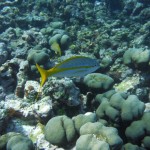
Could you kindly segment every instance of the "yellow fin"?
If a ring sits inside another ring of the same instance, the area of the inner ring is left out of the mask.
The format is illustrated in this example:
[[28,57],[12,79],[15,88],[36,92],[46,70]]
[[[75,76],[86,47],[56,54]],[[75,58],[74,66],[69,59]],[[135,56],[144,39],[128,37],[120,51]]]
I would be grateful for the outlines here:
[[48,73],[47,70],[46,70],[42,68],[36,63],[36,66],[39,72],[40,72],[41,78],[41,82],[40,86],[42,87],[46,81],[48,77]]
[[61,50],[60,46],[57,42],[53,42],[55,43],[52,43],[51,48],[54,52],[55,51],[56,54],[60,54],[58,55],[61,56]]

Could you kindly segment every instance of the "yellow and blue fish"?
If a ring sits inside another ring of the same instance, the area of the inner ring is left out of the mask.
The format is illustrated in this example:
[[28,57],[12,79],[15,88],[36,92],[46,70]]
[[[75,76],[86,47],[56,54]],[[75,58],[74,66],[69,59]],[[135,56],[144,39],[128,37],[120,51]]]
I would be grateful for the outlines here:
[[57,42],[53,42],[55,43],[52,43],[51,48],[53,51],[56,51],[54,52],[60,56],[61,56],[61,50],[60,46]]
[[54,67],[48,70],[46,70],[42,68],[37,64],[36,65],[37,68],[40,73],[41,77],[41,87],[43,86],[49,76],[62,77],[80,77],[95,71],[96,70],[100,67],[97,61],[94,59],[88,57],[82,56],[74,56],[70,58],[65,60],[58,64]]

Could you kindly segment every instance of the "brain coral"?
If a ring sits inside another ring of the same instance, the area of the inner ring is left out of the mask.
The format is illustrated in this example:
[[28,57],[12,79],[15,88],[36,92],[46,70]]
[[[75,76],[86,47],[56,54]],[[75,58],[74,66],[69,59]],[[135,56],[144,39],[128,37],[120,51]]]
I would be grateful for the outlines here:
[[145,112],[140,120],[134,121],[132,122],[130,126],[126,128],[125,134],[129,140],[133,143],[140,145],[143,145],[146,149],[150,149],[150,121],[149,123],[150,119],[150,112]]
[[87,115],[80,114],[72,118],[73,119],[76,131],[79,133],[81,126],[88,122],[96,122],[97,118],[96,119],[96,114],[95,113],[91,113]]
[[61,48],[66,48],[69,44],[70,39],[68,35],[66,34],[62,34],[58,33],[60,34],[56,34],[50,38],[49,43],[51,45],[56,42],[59,43]]
[[145,150],[145,149],[140,147],[137,145],[132,144],[130,143],[126,143],[124,146],[124,150]]
[[74,139],[76,135],[76,133],[74,125],[72,120],[66,116],[58,116],[56,117],[55,117],[49,120],[47,124],[46,123],[45,132],[45,136],[46,140],[50,142],[51,144],[58,145],[64,145],[68,143],[68,142],[72,142]]
[[86,85],[91,88],[96,89],[108,90],[113,85],[114,81],[112,78],[106,75],[98,73],[93,73],[89,74],[84,77],[84,81],[85,85]]
[[46,52],[38,50],[33,50],[29,52],[27,59],[28,60],[30,64],[36,64],[34,63],[42,64],[46,64],[44,63],[48,62],[49,58],[49,56]]
[[29,138],[22,135],[15,135],[17,136],[13,136],[12,139],[11,137],[7,144],[7,150],[34,150],[34,146],[32,142]]
[[45,127],[45,131],[44,133],[46,140],[52,144],[65,147],[66,146],[74,140],[75,140],[77,136],[77,132],[79,133],[81,126],[88,122],[96,122],[96,115],[95,113],[91,113],[87,115],[85,115],[81,114],[76,116],[71,119],[64,115],[62,116],[53,117],[53,118],[49,120]]
[[136,95],[129,95],[129,96],[124,93],[117,93],[114,91],[110,91],[103,94],[99,94],[96,96],[96,100],[100,102],[100,104],[96,111],[96,113],[99,118],[104,118],[102,119],[108,118],[112,121],[114,122],[118,122],[122,121],[127,123],[132,121],[142,116],[144,111],[145,107],[144,103],[140,101]]
[[110,150],[109,146],[106,142],[98,140],[94,135],[90,134],[85,134],[87,135],[81,135],[77,141],[76,144],[76,150],[86,150],[84,149],[91,150]]
[[138,48],[131,48],[129,49],[125,52],[123,56],[123,60],[124,64],[132,66],[140,66],[146,64],[147,66],[150,60],[150,50],[146,49]]
[[107,127],[102,124],[103,123],[97,122],[93,123],[89,122],[85,124],[80,128],[80,135],[86,135],[88,134],[95,135],[95,136],[97,140],[105,142],[109,144],[110,148],[110,149],[115,150],[120,150],[121,146],[122,148],[123,140],[119,137],[117,129],[112,127]]

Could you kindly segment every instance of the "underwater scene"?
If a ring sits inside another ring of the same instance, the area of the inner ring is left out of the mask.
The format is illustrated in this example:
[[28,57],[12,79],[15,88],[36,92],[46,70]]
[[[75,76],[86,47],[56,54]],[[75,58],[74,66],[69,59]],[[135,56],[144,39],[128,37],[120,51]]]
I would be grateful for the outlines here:
[[150,0],[0,0],[0,150],[150,150]]

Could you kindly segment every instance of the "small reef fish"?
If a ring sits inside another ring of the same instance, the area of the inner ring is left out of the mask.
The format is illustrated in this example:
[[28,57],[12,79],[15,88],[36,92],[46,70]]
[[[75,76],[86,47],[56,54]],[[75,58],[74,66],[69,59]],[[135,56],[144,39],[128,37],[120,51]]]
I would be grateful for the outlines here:
[[62,77],[80,77],[95,71],[96,70],[100,67],[97,61],[94,59],[88,57],[82,56],[72,56],[74,57],[70,57],[70,58],[63,61],[52,68],[48,70],[46,70],[42,68],[37,64],[36,65],[37,68],[40,73],[41,77],[41,87],[43,86],[49,76]]
[[61,56],[61,50],[60,46],[57,42],[53,42],[55,43],[52,43],[51,48],[53,51],[56,51],[54,52],[60,56]]

